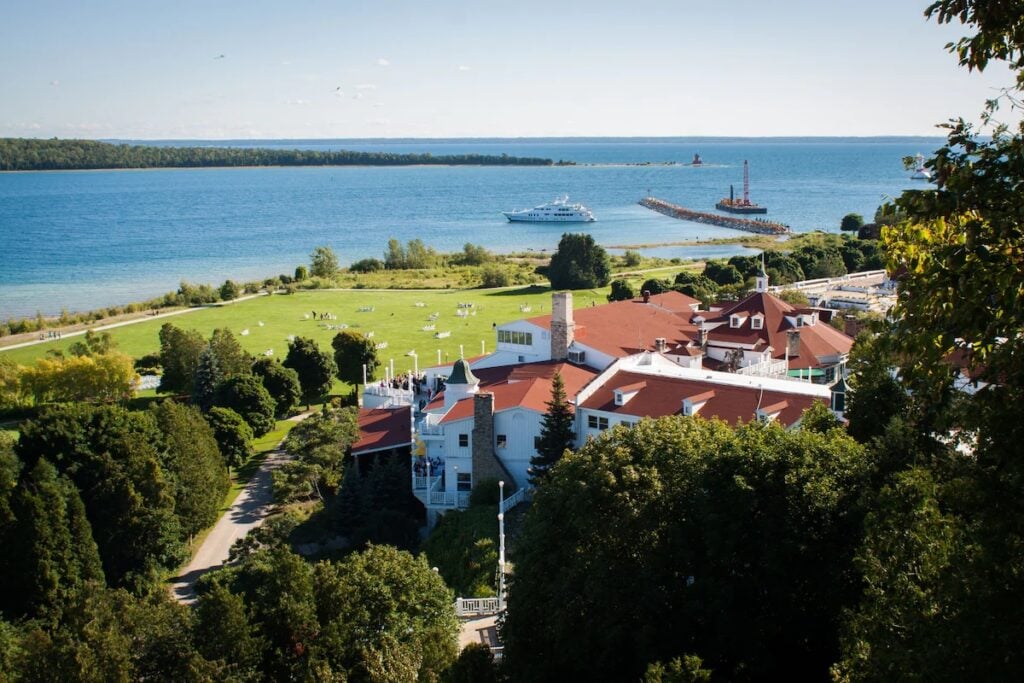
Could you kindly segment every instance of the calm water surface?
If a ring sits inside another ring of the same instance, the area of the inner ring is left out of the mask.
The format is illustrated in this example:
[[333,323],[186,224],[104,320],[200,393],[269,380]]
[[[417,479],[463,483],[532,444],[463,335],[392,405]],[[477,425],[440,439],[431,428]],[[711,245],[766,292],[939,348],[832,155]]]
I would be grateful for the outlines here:
[[[900,158],[939,147],[941,139],[893,139],[880,141],[792,140],[558,141],[270,141],[238,145],[454,154],[473,152],[574,160],[581,165],[565,167],[395,167],[196,169],[14,173],[0,174],[0,318],[87,309],[149,298],[176,289],[180,281],[219,283],[228,278],[245,280],[292,272],[317,245],[330,245],[344,263],[382,255],[389,237],[405,242],[416,237],[440,251],[455,251],[469,241],[499,252],[554,249],[563,230],[585,230],[604,246],[667,242],[740,234],[733,231],[669,219],[635,204],[647,192],[694,209],[708,210],[734,186],[742,192],[742,160],[750,160],[752,200],[769,207],[768,218],[789,224],[795,231],[837,230],[841,216],[854,211],[869,218],[881,202],[919,184],[909,180]],[[590,224],[509,224],[499,212],[543,203],[564,193],[590,207],[599,220]],[[662,257],[699,258],[740,253],[740,246],[656,247],[642,251]],[[686,163],[699,151],[706,166],[665,165],[661,162]]]

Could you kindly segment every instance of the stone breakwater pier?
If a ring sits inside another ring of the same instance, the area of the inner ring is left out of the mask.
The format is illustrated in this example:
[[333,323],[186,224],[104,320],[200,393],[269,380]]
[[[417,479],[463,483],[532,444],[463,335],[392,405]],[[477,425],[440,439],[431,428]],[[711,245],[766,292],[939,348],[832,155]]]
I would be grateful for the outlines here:
[[762,234],[778,235],[790,232],[789,226],[777,222],[760,219],[749,219],[691,210],[654,197],[649,196],[640,200],[638,204],[667,216],[679,219]]

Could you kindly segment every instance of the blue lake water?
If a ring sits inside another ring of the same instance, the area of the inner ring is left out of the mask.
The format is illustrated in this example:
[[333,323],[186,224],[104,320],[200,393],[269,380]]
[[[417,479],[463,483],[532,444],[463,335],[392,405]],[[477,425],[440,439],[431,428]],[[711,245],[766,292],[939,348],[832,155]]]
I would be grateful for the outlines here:
[[[292,272],[317,245],[331,245],[343,263],[382,255],[389,237],[405,242],[416,237],[440,251],[456,251],[469,241],[499,252],[554,249],[563,230],[587,231],[605,246],[659,243],[741,234],[734,231],[675,220],[647,210],[635,203],[646,193],[695,209],[708,211],[733,186],[742,193],[742,163],[750,160],[752,200],[769,207],[768,218],[788,224],[796,231],[836,230],[843,215],[855,211],[870,219],[879,203],[921,183],[909,180],[901,157],[935,150],[943,140],[914,138],[873,140],[758,139],[576,140],[244,141],[232,145],[454,154],[471,152],[572,160],[581,165],[558,167],[321,167],[0,173],[0,318],[81,310],[145,299],[176,289],[180,281],[220,283],[225,279],[245,280]],[[565,193],[591,208],[599,220],[589,224],[509,224],[499,212],[539,204]],[[740,253],[740,246],[656,247],[642,251],[662,257],[702,258]],[[698,151],[706,163],[701,167],[684,166]]]

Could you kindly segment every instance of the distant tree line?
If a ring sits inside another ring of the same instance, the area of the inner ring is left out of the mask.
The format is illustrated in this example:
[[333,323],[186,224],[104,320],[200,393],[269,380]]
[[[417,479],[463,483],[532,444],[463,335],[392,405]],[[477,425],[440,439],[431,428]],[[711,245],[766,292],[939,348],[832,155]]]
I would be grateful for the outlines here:
[[172,147],[145,145],[116,144],[87,140],[0,138],[0,171],[150,168],[272,166],[354,166],[455,165],[508,165],[547,166],[553,163],[551,159],[476,154],[436,155],[429,153],[405,153],[297,150],[283,150],[260,148],[214,147]]

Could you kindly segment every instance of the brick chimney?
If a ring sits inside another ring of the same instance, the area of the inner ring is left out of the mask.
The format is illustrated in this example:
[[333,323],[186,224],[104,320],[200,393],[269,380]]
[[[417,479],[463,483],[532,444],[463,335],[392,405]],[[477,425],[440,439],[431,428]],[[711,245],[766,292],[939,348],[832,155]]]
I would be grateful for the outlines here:
[[471,444],[473,479],[473,488],[486,479],[503,480],[506,484],[506,491],[512,492],[517,489],[515,480],[498,459],[494,450],[494,394],[487,391],[473,395],[474,418]]
[[554,292],[552,296],[551,341],[551,360],[567,360],[568,350],[574,339],[575,325],[573,318],[572,292]]

